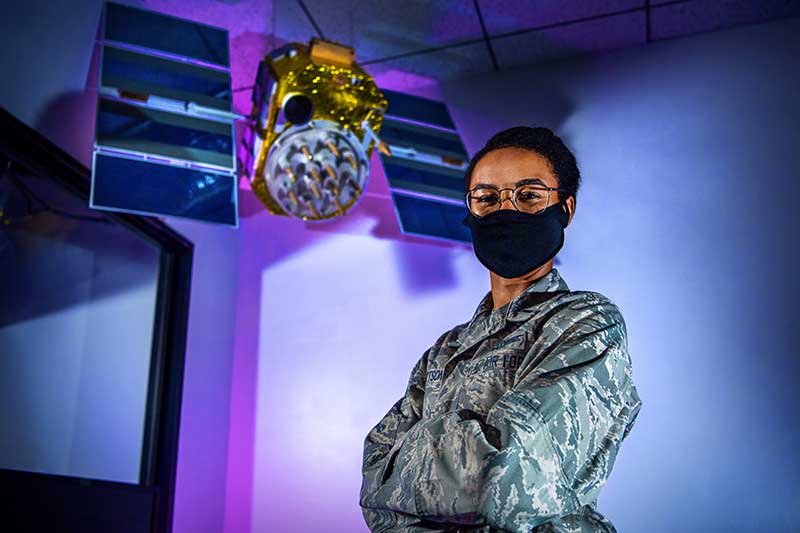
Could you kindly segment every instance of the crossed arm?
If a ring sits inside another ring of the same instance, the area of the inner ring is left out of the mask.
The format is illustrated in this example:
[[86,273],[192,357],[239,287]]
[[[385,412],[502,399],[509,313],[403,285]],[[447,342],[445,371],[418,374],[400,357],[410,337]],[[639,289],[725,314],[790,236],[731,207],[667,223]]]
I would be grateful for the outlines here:
[[631,380],[625,325],[615,305],[606,299],[573,303],[560,314],[558,327],[545,328],[526,357],[539,362],[517,377],[517,383],[494,404],[485,418],[471,410],[460,409],[421,421],[427,353],[419,360],[411,374],[406,392],[365,438],[362,491],[360,501],[367,524],[374,531],[453,531],[459,527],[488,525],[496,529],[522,533],[555,518],[575,513],[595,499],[611,471],[621,440],[628,434],[641,404]]
[[360,502],[365,520],[372,533],[402,530],[412,532],[448,531],[447,524],[429,522],[416,515],[401,512],[377,505],[373,493],[380,488],[385,488],[385,474],[390,465],[390,452],[402,443],[411,428],[415,426],[421,421],[428,354],[437,348],[447,334],[443,334],[437,341],[417,362],[411,372],[405,393],[370,431],[365,438],[362,471],[362,484]]

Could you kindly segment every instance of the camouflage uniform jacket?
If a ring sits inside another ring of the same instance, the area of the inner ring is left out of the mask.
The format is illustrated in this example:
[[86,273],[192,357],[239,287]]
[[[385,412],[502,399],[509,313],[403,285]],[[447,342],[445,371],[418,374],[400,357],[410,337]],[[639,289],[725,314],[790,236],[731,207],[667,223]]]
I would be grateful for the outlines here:
[[438,531],[503,532],[615,532],[615,527],[596,510],[597,497],[613,466],[619,447],[634,425],[642,403],[633,382],[625,323],[616,305],[599,292],[570,290],[554,267],[505,306],[493,311],[490,291],[482,300],[471,320],[444,333],[413,367],[405,394],[367,434],[364,443],[360,505],[370,531],[412,533]]

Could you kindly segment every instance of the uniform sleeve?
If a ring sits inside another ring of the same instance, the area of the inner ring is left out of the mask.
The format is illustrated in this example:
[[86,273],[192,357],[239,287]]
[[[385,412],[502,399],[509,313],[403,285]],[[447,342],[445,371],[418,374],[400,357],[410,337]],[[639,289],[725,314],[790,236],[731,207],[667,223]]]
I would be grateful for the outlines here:
[[375,504],[375,495],[380,489],[387,490],[386,478],[392,467],[390,459],[394,457],[393,451],[399,449],[411,429],[417,426],[422,416],[428,353],[437,348],[445,337],[446,332],[437,341],[420,359],[412,369],[405,393],[368,433],[364,441],[362,469],[362,484],[360,492],[360,503],[365,521],[372,532],[395,531],[401,529],[405,532],[426,532],[447,530],[447,524],[432,523],[412,514],[398,512]]
[[387,489],[374,497],[383,508],[416,515],[431,521],[487,525],[503,530],[524,533],[545,522],[580,511],[583,506],[595,501],[613,466],[619,446],[637,417],[641,402],[632,381],[624,320],[615,305],[596,292],[597,296],[568,304],[544,324],[517,374],[515,386],[500,397],[485,417],[463,408],[414,426],[397,452]]

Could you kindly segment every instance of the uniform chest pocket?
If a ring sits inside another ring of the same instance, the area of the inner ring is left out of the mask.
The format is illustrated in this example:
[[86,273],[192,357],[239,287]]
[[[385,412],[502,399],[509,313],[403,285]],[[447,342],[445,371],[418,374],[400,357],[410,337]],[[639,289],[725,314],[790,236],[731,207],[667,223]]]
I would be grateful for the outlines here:
[[502,349],[493,351],[475,360],[471,360],[463,369],[463,385],[461,402],[463,407],[472,409],[479,413],[486,415],[490,409],[503,394],[512,388],[515,382],[516,369],[521,365],[524,350]]

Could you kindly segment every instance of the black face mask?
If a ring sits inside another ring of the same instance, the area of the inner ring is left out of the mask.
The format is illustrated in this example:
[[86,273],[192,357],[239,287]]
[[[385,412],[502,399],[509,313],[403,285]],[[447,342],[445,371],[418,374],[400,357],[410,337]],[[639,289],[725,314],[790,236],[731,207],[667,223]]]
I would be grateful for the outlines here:
[[558,203],[535,214],[526,213],[515,210],[501,209],[481,218],[468,213],[462,223],[471,229],[474,251],[480,262],[491,271],[504,278],[513,278],[521,276],[539,267],[554,257],[563,246],[564,238],[564,231],[570,216],[562,207],[562,203]]

